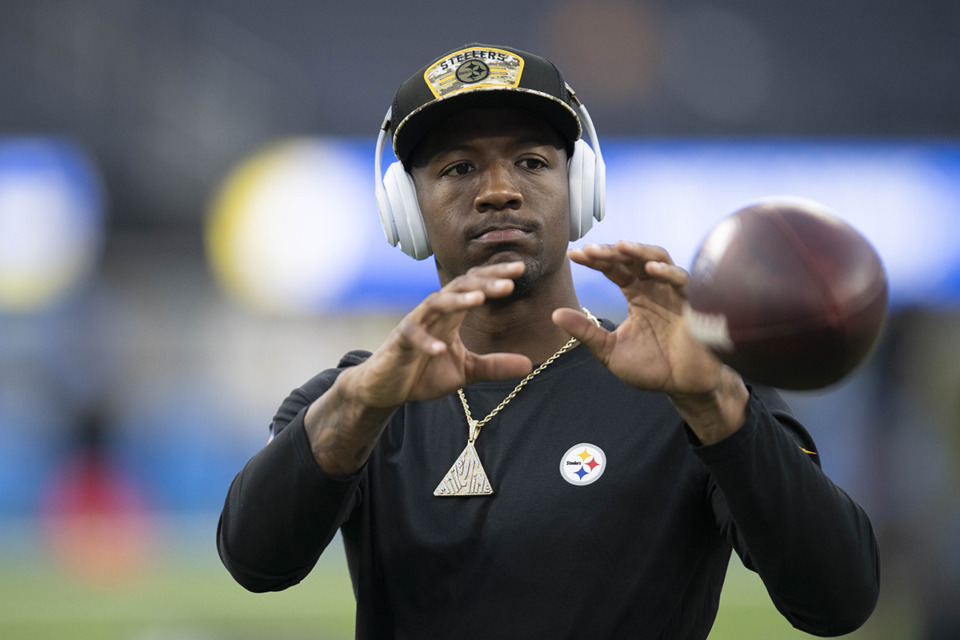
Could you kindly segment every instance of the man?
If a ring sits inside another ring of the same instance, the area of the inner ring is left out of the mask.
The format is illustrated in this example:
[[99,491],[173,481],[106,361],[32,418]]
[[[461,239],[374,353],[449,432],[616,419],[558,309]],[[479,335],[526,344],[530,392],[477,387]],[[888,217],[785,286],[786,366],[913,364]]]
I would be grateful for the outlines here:
[[[864,623],[879,594],[877,549],[870,522],[862,510],[821,472],[814,443],[773,390],[749,385],[690,337],[682,316],[686,275],[661,248],[625,242],[567,251],[567,242],[588,227],[583,218],[602,217],[602,165],[584,150],[574,99],[551,62],[509,47],[469,45],[440,57],[401,86],[385,127],[402,164],[389,168],[379,203],[386,233],[417,258],[433,253],[441,286],[405,317],[374,354],[353,352],[287,397],[272,422],[273,441],[251,459],[230,488],[218,531],[219,555],[236,580],[252,591],[279,590],[297,583],[308,573],[337,530],[342,530],[357,602],[357,638],[567,638],[587,633],[598,638],[705,638],[712,626],[731,548],[763,579],[777,608],[797,627],[819,635],[845,634]],[[581,311],[571,276],[570,260],[604,273],[625,295],[629,315],[619,327]]]

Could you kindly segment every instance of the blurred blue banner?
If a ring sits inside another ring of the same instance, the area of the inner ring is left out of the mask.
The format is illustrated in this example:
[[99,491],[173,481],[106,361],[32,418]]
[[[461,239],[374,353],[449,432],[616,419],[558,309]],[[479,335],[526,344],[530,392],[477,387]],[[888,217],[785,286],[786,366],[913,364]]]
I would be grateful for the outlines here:
[[[607,217],[575,244],[612,242],[622,238],[664,246],[678,264],[688,267],[700,242],[720,219],[766,196],[790,195],[813,199],[832,209],[873,243],[888,270],[892,306],[955,304],[960,298],[960,234],[954,228],[960,216],[960,143],[766,140],[756,141],[613,140],[603,143],[608,179]],[[242,164],[224,187],[207,246],[219,246],[219,270],[234,292],[248,290],[247,301],[259,299],[262,306],[313,313],[407,310],[438,285],[432,259],[418,263],[385,242],[374,200],[373,141],[322,138],[290,141],[272,147]],[[599,311],[620,307],[619,293],[600,276],[575,266],[582,303]]]

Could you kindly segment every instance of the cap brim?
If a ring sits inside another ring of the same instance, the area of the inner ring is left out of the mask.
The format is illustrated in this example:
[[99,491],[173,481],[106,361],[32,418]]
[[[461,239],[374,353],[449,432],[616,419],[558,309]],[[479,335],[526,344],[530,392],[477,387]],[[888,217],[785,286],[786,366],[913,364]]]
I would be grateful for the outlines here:
[[501,107],[522,109],[535,114],[550,124],[572,145],[581,135],[581,125],[576,113],[570,105],[551,95],[535,90],[520,88],[487,87],[458,92],[429,102],[411,112],[405,119],[396,124],[394,131],[394,151],[398,159],[405,162],[416,147],[431,129],[444,119],[468,108],[481,107]]

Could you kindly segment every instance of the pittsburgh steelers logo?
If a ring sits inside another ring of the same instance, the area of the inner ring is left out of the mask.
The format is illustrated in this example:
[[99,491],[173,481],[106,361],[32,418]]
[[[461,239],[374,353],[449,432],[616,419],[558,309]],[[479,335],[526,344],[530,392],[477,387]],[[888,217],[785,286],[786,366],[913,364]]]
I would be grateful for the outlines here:
[[606,469],[606,457],[603,451],[597,446],[587,443],[580,443],[570,448],[560,460],[560,474],[568,483],[578,486],[587,485],[597,481]]
[[488,77],[490,73],[490,69],[487,64],[479,60],[469,60],[459,66],[456,70],[456,76],[459,81],[465,84],[471,84],[479,82]]

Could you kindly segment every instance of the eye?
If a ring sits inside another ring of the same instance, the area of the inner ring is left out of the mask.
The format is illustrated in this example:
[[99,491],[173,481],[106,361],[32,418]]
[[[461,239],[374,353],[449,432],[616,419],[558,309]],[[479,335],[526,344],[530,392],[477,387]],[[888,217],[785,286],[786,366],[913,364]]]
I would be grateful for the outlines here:
[[547,166],[546,162],[542,159],[538,157],[530,157],[521,159],[518,163],[519,166],[529,170],[536,170],[548,167]]
[[472,166],[466,162],[460,162],[452,165],[443,171],[442,175],[449,176],[461,176],[472,171]]

